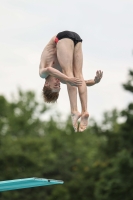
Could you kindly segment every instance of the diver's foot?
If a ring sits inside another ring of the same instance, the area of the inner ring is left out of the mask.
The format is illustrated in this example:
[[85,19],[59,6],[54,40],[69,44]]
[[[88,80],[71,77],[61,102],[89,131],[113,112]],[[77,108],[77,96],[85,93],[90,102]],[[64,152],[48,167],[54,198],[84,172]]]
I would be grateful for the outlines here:
[[88,112],[84,112],[81,116],[81,119],[79,127],[79,132],[82,132],[87,128],[89,115]]
[[77,132],[78,126],[78,120],[81,116],[81,114],[77,111],[72,113],[71,112],[71,116],[73,127],[75,131],[76,132]]

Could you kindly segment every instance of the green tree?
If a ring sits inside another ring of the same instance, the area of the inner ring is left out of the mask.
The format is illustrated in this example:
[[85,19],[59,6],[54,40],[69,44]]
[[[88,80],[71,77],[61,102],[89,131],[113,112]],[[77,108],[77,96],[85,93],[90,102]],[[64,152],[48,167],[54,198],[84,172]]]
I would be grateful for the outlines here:
[[[133,172],[132,174],[133,168],[133,131],[132,127],[133,121],[133,104],[131,103],[130,103],[127,108],[120,113],[119,117],[122,117],[126,120],[122,123],[117,124],[117,118],[113,117],[114,120],[115,118],[115,128],[110,128],[104,131],[105,141],[104,147],[100,147],[106,165],[104,166],[102,162],[99,162],[99,167],[101,168],[96,185],[95,186],[95,190],[94,194],[96,200],[106,200],[113,199],[122,200],[120,199],[127,200],[132,200],[133,198],[133,192],[132,188],[133,182]],[[131,92],[132,95],[133,91],[133,71],[129,70],[129,79],[126,84],[123,85],[124,89]],[[113,122],[113,120],[110,121]]]
[[[35,94],[32,92],[27,92],[25,93],[20,90],[18,93],[18,99],[11,102],[8,102],[2,95],[0,98],[3,111],[0,111],[1,134],[0,135],[1,139],[0,154],[0,180],[5,180],[30,177],[40,177],[57,179],[65,181],[65,184],[61,186],[51,186],[43,188],[32,188],[1,193],[1,200],[6,199],[15,200],[23,198],[27,200],[40,199],[44,198],[48,200],[52,200],[56,198],[60,198],[65,200],[70,199],[80,199],[82,195],[80,188],[84,181],[83,172],[88,170],[98,153],[93,143],[99,143],[94,133],[88,134],[89,128],[83,135],[80,133],[74,133],[71,123],[70,116],[64,125],[61,126],[52,116],[48,121],[41,120],[41,116],[44,112],[46,115],[48,108],[43,104],[38,104],[35,99]],[[79,191],[74,198],[75,192],[78,188]]]
[[[90,118],[88,129],[83,133],[74,133],[69,116],[65,123],[57,123],[61,120],[61,116],[55,113],[56,119],[52,116],[48,121],[43,120],[43,115],[46,115],[50,108],[43,103],[37,103],[34,92],[23,92],[19,89],[17,100],[13,99],[10,103],[4,96],[0,96],[0,136],[1,140],[0,147],[0,180],[14,179],[18,178],[35,177],[53,178],[59,180],[64,180],[64,185],[32,188],[5,192],[1,193],[0,200],[17,200],[21,199],[30,200],[40,199],[51,200],[59,199],[68,200],[110,200],[114,199],[121,200],[133,200],[133,195],[132,189],[133,181],[133,133],[132,129],[133,115],[133,104],[131,103],[121,112],[115,109],[104,113],[103,116],[103,121],[99,124]],[[130,69],[129,75],[129,79],[126,84],[123,85],[125,89],[133,93],[133,73]],[[125,121],[120,123],[121,116]]]

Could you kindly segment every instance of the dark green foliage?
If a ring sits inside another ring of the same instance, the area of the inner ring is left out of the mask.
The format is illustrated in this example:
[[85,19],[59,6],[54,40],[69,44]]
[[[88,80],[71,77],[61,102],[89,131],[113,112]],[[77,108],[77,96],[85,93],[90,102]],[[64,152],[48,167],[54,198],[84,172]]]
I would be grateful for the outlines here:
[[123,84],[124,89],[128,91],[133,93],[133,70],[129,70],[128,76],[128,80],[126,84]]
[[[22,199],[29,200],[56,200],[110,200],[133,200],[133,127],[133,103],[130,103],[127,108],[120,112],[115,109],[110,112],[104,112],[102,124],[97,124],[94,120],[90,119],[88,129],[83,133],[74,133],[71,123],[70,117],[63,123],[58,113],[54,113],[56,120],[53,116],[47,121],[43,120],[43,116],[51,109],[43,103],[37,103],[34,92],[23,92],[19,89],[17,99],[13,98],[11,102],[7,101],[6,97],[0,96],[0,180],[4,180],[21,178],[36,177],[50,178],[64,181],[64,185],[58,185],[25,189],[5,192],[0,193],[0,200],[18,200]],[[124,88],[132,93],[132,86],[133,72],[130,70],[130,81],[124,84]],[[125,121],[120,123],[122,117]]]

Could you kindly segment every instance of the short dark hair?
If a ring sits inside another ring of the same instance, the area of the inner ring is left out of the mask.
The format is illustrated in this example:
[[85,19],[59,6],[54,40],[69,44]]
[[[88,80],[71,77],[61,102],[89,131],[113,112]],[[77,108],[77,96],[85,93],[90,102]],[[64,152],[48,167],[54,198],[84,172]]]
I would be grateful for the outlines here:
[[59,92],[52,92],[52,90],[49,86],[45,86],[44,84],[43,91],[42,90],[43,94],[43,97],[45,102],[50,103],[55,103],[57,101],[59,94]]

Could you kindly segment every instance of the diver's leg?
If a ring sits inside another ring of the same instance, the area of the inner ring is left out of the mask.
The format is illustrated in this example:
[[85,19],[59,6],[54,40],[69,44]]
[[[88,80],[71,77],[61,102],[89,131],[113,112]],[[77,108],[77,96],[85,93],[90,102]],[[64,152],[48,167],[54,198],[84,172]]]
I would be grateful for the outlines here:
[[[65,38],[58,41],[57,46],[57,58],[62,69],[62,72],[66,75],[70,77],[74,77],[73,72],[73,60],[74,48],[74,44],[72,40],[70,39]],[[81,115],[78,111],[77,104],[77,87],[73,86],[72,86],[69,84],[67,84],[67,88],[70,102],[71,109],[71,113],[72,123],[75,130],[76,131],[77,131],[78,125],[78,120]]]
[[86,84],[84,80],[82,72],[83,58],[82,47],[82,43],[80,42],[78,42],[75,47],[74,49],[73,64],[74,76],[79,78],[83,81],[81,86],[78,87],[79,94],[81,105],[82,110],[81,115],[81,119],[79,129],[80,132],[84,131],[87,127],[88,123],[88,120],[89,114],[87,110],[87,89]]

